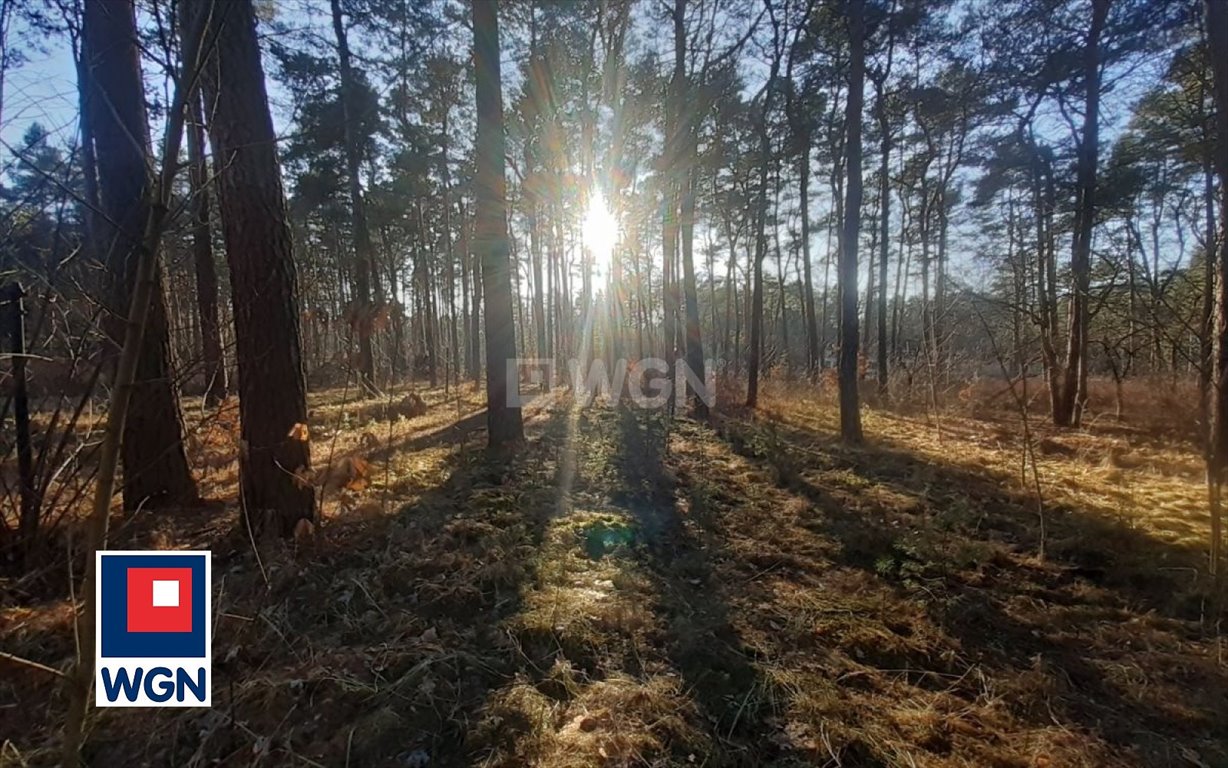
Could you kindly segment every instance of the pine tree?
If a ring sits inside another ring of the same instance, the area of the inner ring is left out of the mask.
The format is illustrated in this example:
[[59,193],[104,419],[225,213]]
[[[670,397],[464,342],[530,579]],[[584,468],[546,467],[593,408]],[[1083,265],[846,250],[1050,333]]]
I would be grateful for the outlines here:
[[[107,301],[112,313],[104,325],[114,347],[122,346],[126,313],[133,292],[139,251],[150,204],[149,135],[139,60],[134,4],[129,0],[106,2],[97,1],[85,5],[84,33],[87,39],[91,113],[102,215],[96,217],[96,251],[106,262],[109,287]],[[197,499],[197,490],[183,446],[184,429],[172,369],[162,268],[156,270],[153,294],[136,374],[136,381],[121,446],[124,509],[131,510],[182,504]]]
[[304,373],[300,350],[298,301],[294,255],[256,32],[256,19],[251,0],[228,0],[218,3],[209,21],[208,39],[215,40],[212,57],[204,64],[201,80],[210,112],[205,116],[220,171],[218,181],[223,228],[231,282],[239,380],[241,435],[240,467],[241,503],[250,525],[260,530],[269,522],[283,535],[291,534],[299,520],[314,517],[314,491],[304,479],[310,464],[309,446],[295,426],[307,423]]
[[516,347],[512,308],[507,221],[504,120],[501,87],[498,6],[497,0],[472,0],[472,11],[477,112],[474,251],[479,255],[485,309],[487,417],[489,446],[493,449],[502,449],[523,438],[522,410],[510,400],[516,394],[508,390],[519,380],[515,369]]

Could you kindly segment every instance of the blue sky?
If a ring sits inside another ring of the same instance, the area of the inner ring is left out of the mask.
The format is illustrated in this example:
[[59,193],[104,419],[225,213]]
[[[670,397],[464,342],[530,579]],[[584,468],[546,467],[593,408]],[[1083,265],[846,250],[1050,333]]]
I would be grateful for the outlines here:
[[[10,34],[10,43],[16,43],[26,59],[21,66],[8,72],[4,88],[3,113],[0,117],[0,140],[10,146],[19,145],[22,136],[32,123],[39,122],[52,134],[54,143],[63,146],[73,144],[77,130],[77,90],[75,70],[67,35],[29,37],[29,29],[21,29],[19,20]],[[1130,115],[1129,107],[1145,87],[1154,82],[1162,65],[1154,64],[1135,73],[1119,91],[1106,98],[1102,139],[1107,145],[1122,128]],[[326,4],[318,0],[282,0],[277,5],[279,21],[312,33],[326,46],[331,37]],[[289,131],[293,118],[293,106],[288,95],[275,78],[269,76],[266,80],[269,91],[275,128],[282,136]],[[505,86],[510,91],[515,89],[519,73],[515,58],[517,48],[505,31],[503,43]],[[151,94],[162,91],[161,74],[147,61],[145,71]],[[953,246],[957,253],[978,240],[974,235],[970,238],[957,236]],[[12,163],[11,153],[0,147],[0,172]],[[358,54],[363,53],[364,41],[360,38],[351,41]],[[649,39],[648,44],[669,48],[669,41]],[[815,209],[821,208],[822,190],[815,193]],[[1055,122],[1054,134],[1059,137],[1066,129]],[[160,139],[160,125],[152,129],[155,140]],[[661,30],[651,28],[644,33],[650,38]],[[972,269],[975,262],[965,257],[962,262]],[[266,74],[274,70],[266,56]],[[464,45],[464,31],[455,44]],[[823,245],[816,234],[815,244],[820,250]],[[262,24],[261,33],[269,33],[269,28]],[[748,61],[748,66],[753,70],[757,63]],[[956,221],[957,228],[965,222]]]
[[[77,131],[77,79],[68,35],[39,36],[32,41],[28,39],[28,31],[19,19],[10,33],[10,45],[16,45],[24,59],[21,65],[7,73],[3,93],[3,113],[0,117],[0,140],[10,146],[17,146],[30,124],[37,122],[50,132],[55,144],[63,146],[74,143]],[[280,134],[289,121],[292,106],[276,80],[265,77],[269,89],[275,126]],[[147,61],[142,61],[149,91],[155,93],[161,90],[160,73]],[[6,165],[10,162],[10,152],[0,149]],[[155,124],[153,137],[156,142],[161,137]],[[269,63],[266,58],[265,67],[269,72]]]
[[77,90],[75,68],[66,38],[50,37],[39,41],[46,50],[32,50],[27,46],[20,46],[27,62],[7,73],[4,89],[3,122],[0,126],[0,137],[6,144],[15,145],[32,122],[39,122],[57,138],[56,144],[68,143],[77,131]]

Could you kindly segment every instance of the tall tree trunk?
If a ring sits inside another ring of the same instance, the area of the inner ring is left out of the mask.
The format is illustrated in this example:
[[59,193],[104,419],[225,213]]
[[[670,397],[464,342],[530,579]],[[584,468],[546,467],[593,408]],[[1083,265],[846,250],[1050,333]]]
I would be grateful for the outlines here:
[[858,397],[858,347],[859,337],[857,303],[857,257],[863,189],[862,170],[862,116],[865,67],[864,24],[864,0],[847,0],[846,10],[850,47],[849,90],[847,104],[846,172],[848,176],[838,275],[840,306],[839,402],[842,440],[855,443],[863,439]]
[[946,182],[943,181],[937,196],[938,233],[934,290],[934,314],[933,327],[936,374],[941,375],[944,387],[949,378],[949,370],[945,324],[947,311],[946,290],[946,270],[949,216],[947,206]]
[[752,282],[749,313],[750,317],[748,360],[748,379],[747,408],[757,407],[762,348],[763,324],[763,265],[767,252],[766,223],[768,204],[767,193],[771,160],[771,141],[768,123],[778,66],[778,57],[773,59],[773,68],[764,91],[764,101],[757,128],[759,136],[759,185],[756,202],[755,241],[755,250],[752,263]]
[[464,351],[466,374],[468,378],[476,383],[481,379],[479,310],[481,289],[479,269],[472,245],[473,240],[472,223],[468,215],[463,199],[457,201],[457,217],[460,221],[461,233],[459,255],[462,265],[462,283],[463,303],[462,310],[464,330]]
[[912,247],[908,241],[909,233],[908,223],[909,217],[909,210],[905,196],[901,193],[900,220],[896,270],[893,291],[890,348],[891,359],[899,366],[899,333],[903,311],[907,301],[907,287],[911,264]]
[[193,220],[192,245],[196,282],[196,294],[200,323],[202,354],[202,367],[205,384],[205,404],[209,407],[215,406],[227,397],[227,375],[222,349],[218,301],[218,282],[212,244],[207,164],[204,154],[204,130],[199,94],[195,94],[189,101],[189,124],[187,128],[190,185],[193,201]]
[[763,263],[767,254],[766,222],[768,211],[768,185],[772,155],[771,134],[769,124],[777,82],[782,62],[779,24],[774,14],[771,18],[773,30],[772,55],[769,75],[763,89],[763,104],[756,121],[756,130],[759,141],[759,185],[756,193],[755,214],[755,251],[751,259],[750,292],[748,299],[749,330],[747,408],[757,408],[760,371],[763,342]]
[[449,118],[450,106],[445,104],[442,121],[441,172],[444,213],[443,218],[445,245],[446,271],[446,300],[449,319],[449,337],[450,355],[455,371],[455,382],[459,386],[460,379],[461,359],[455,297],[455,252],[454,248],[449,157]]
[[425,353],[427,360],[429,383],[431,387],[438,387],[438,337],[436,323],[436,311],[433,282],[430,267],[430,253],[426,241],[426,229],[421,200],[416,202],[418,253],[418,268],[420,272],[421,310],[424,335]]
[[547,216],[547,224],[543,233],[546,240],[545,247],[546,288],[545,295],[546,334],[547,352],[544,356],[556,362],[560,359],[557,298],[556,253],[555,241],[552,234],[553,230],[553,223]]
[[517,243],[510,215],[505,218],[505,230],[508,234],[509,252],[509,269],[511,277],[511,291],[515,334],[514,338],[525,339],[523,306],[521,300],[522,292],[520,280],[520,260],[517,250]]
[[[106,548],[111,506],[124,429],[136,389],[143,340],[159,281],[157,277],[157,256],[169,211],[182,139],[186,101],[192,94],[195,67],[201,52],[201,23],[187,24],[191,31],[184,35],[183,60],[191,63],[184,66],[175,79],[176,86],[167,115],[159,176],[146,199],[146,217],[134,255],[134,278],[109,404],[105,434],[98,451],[96,480],[92,506],[83,530],[86,559],[79,606],[74,606],[74,627],[77,649],[76,660],[64,678],[68,702],[61,747],[61,765],[66,768],[78,767],[88,708],[88,697],[94,678],[99,639],[95,631],[98,606],[95,601],[97,551]],[[107,28],[98,15],[115,14],[127,31],[118,42],[135,39],[135,22],[132,4],[111,3],[107,8],[100,0],[90,0],[85,11],[87,35],[95,35]],[[126,58],[139,81],[139,67],[135,46],[127,48],[133,55]],[[93,75],[81,82],[82,87],[95,87]],[[98,43],[116,39],[94,37]],[[91,54],[100,50],[90,45]]]
[[81,146],[81,167],[83,199],[81,207],[81,218],[84,234],[83,251],[90,259],[99,260],[96,250],[99,245],[98,214],[101,209],[100,194],[98,188],[97,163],[95,148],[93,102],[95,87],[91,81],[90,73],[92,56],[89,51],[88,38],[82,34],[76,65],[76,72],[78,80],[79,126]]
[[472,380],[475,384],[479,383],[482,372],[481,357],[481,313],[483,282],[482,277],[482,265],[480,255],[470,246],[470,257],[472,261],[472,303],[471,334],[469,340],[469,355],[472,362],[471,367]]
[[818,323],[820,337],[819,342],[819,367],[820,371],[827,369],[827,350],[828,342],[827,333],[829,322],[830,275],[832,258],[832,249],[833,231],[841,225],[829,210],[823,269],[823,286],[820,311]]
[[[112,343],[118,348],[124,341],[126,313],[134,289],[142,237],[150,207],[149,141],[134,8],[132,1],[108,2],[93,0],[85,5],[85,35],[88,40],[90,84],[95,92],[90,100],[102,216],[95,217],[98,253],[108,264],[108,302],[114,311],[104,325]],[[133,394],[121,444],[124,509],[169,507],[197,499],[197,490],[183,447],[183,425],[172,369],[162,268],[157,264],[147,323],[138,358]]]
[[773,208],[773,247],[777,268],[778,310],[777,314],[780,331],[780,348],[787,377],[792,377],[792,365],[788,329],[786,278],[787,269],[780,245],[780,224],[781,218],[779,210],[780,195],[782,187],[780,170],[778,166],[774,175]]
[[[1222,525],[1220,499],[1228,463],[1228,248],[1221,244],[1218,250],[1216,264],[1216,340],[1214,394],[1211,453],[1208,471],[1211,487],[1211,571],[1218,583],[1222,581],[1221,564]],[[1211,56],[1217,123],[1214,166],[1220,183],[1220,237],[1228,236],[1228,60],[1221,53],[1228,49],[1228,8],[1219,0],[1203,0],[1209,51],[1220,53]]]
[[892,141],[886,103],[885,85],[876,84],[876,109],[880,132],[880,158],[879,181],[880,209],[879,214],[879,259],[878,263],[879,301],[877,307],[877,385],[879,397],[885,401],[889,396],[889,374],[887,308],[887,291],[889,252],[890,190],[889,161]]
[[332,23],[339,55],[342,109],[349,195],[351,204],[353,245],[355,254],[355,298],[351,323],[358,335],[359,362],[358,369],[360,387],[365,394],[373,395],[377,394],[373,348],[373,330],[374,308],[371,302],[373,271],[373,250],[367,220],[360,175],[362,152],[357,134],[358,119],[355,100],[357,85],[352,68],[350,51],[341,12],[339,0],[330,0]]
[[[393,382],[399,383],[406,374],[405,355],[405,322],[406,308],[400,298],[403,294],[403,282],[398,262],[394,261],[389,270],[390,306],[392,313],[392,353],[390,357],[390,365]],[[391,252],[386,231],[381,228],[381,241],[385,250]],[[312,336],[317,336],[315,319],[313,314],[312,327]]]
[[[666,129],[673,137],[673,152],[668,160],[673,166],[673,174],[676,180],[674,198],[678,203],[682,259],[682,283],[685,307],[685,349],[687,366],[700,382],[705,381],[704,358],[698,303],[693,251],[696,185],[696,116],[689,113],[686,102],[689,89],[686,81],[685,64],[686,43],[685,26],[686,0],[675,0],[673,16],[675,53],[671,98],[674,104],[667,114],[672,117],[673,124]],[[705,418],[709,410],[699,391],[694,391],[692,401],[693,414],[699,418]],[[677,191],[681,192],[680,202]]]
[[[535,355],[539,358],[548,357],[547,338],[547,328],[545,320],[544,297],[546,287],[543,282],[541,235],[539,231],[538,212],[535,190],[525,188],[524,197],[530,241],[530,256],[533,285],[533,300],[532,310],[536,341]],[[530,186],[530,181],[526,179],[526,187]]]
[[803,138],[799,163],[799,184],[804,295],[803,299],[807,336],[807,373],[812,380],[817,376],[821,358],[815,306],[811,258],[810,239],[811,232],[809,208],[810,150],[810,138],[807,133]]
[[505,165],[505,145],[497,0],[472,0],[477,115],[475,187],[476,198],[475,251],[481,255],[487,346],[486,363],[487,417],[489,444],[492,449],[502,449],[524,437],[520,406],[509,399],[516,393],[508,391],[519,380],[514,369],[516,352],[509,267]]
[[[701,330],[693,252],[693,236],[695,213],[696,177],[694,150],[688,130],[688,165],[681,205],[683,279],[686,319],[686,358],[688,367],[698,382],[705,382],[705,363]],[[708,406],[704,399],[709,393],[697,391],[692,392],[692,413],[698,418],[707,418]]]
[[[695,132],[699,116],[686,112],[686,74],[685,70],[686,36],[685,22],[686,0],[674,0],[674,77],[678,81],[674,91],[674,128],[678,141],[678,159],[685,164],[678,172],[679,185],[682,190],[679,215],[682,222],[683,290],[686,307],[686,364],[700,382],[705,381],[704,368],[704,338],[701,333],[699,319],[699,297],[695,287],[695,216],[696,170],[696,146],[700,138]],[[691,400],[691,411],[699,419],[707,418],[707,404],[697,390]]]
[[457,213],[461,213],[462,231],[458,250],[461,268],[461,321],[463,328],[463,337],[462,341],[465,373],[466,378],[473,376],[474,361],[471,355],[470,337],[473,332],[470,309],[470,258],[468,237],[464,234],[463,207]]
[[1053,233],[1053,218],[1056,197],[1051,173],[1039,147],[1033,143],[1033,188],[1037,250],[1037,298],[1040,320],[1040,336],[1043,364],[1050,400],[1051,414],[1057,414],[1061,408],[1061,373],[1057,349],[1059,335],[1057,313],[1056,280],[1056,258]]
[[1203,278],[1199,344],[1199,381],[1204,423],[1204,445],[1209,446],[1210,431],[1211,397],[1213,374],[1215,295],[1215,272],[1219,257],[1216,228],[1215,182],[1212,163],[1209,159],[1204,170],[1204,235],[1206,255]]
[[664,337],[663,355],[667,360],[671,376],[680,350],[677,345],[678,333],[678,310],[676,293],[679,235],[679,205],[680,187],[685,174],[682,170],[683,165],[681,129],[685,54],[685,0],[675,0],[670,11],[673,32],[674,58],[672,73],[667,85],[664,109],[664,147],[661,159],[664,203],[662,210],[663,265],[662,276],[662,303],[664,315],[663,333]]
[[891,74],[895,43],[895,27],[894,18],[897,2],[892,0],[884,23],[887,29],[887,38],[885,44],[885,64],[878,72],[874,80],[875,92],[875,108],[880,131],[880,155],[879,188],[880,199],[879,260],[878,264],[879,300],[877,307],[877,386],[879,397],[885,402],[889,397],[889,358],[888,351],[887,290],[889,255],[890,193],[889,161],[892,144],[889,114],[887,108],[887,82]]
[[[734,310],[737,299],[736,239],[732,231],[732,226],[726,217],[725,230],[728,238],[729,254],[726,265],[725,288],[725,303],[721,344],[722,356],[725,361],[735,360],[735,368],[738,354],[733,345],[732,339]],[[727,211],[725,217],[730,215]]]
[[283,537],[292,534],[299,521],[314,517],[314,492],[301,478],[310,466],[309,443],[292,437],[295,425],[307,421],[304,371],[300,348],[299,312],[294,255],[256,31],[256,19],[251,0],[220,1],[210,19],[209,40],[215,40],[213,54],[204,67],[201,80],[212,114],[206,115],[214,152],[221,170],[218,180],[224,236],[231,281],[239,381],[241,435],[245,449],[240,454],[240,484],[242,508],[253,528],[263,529],[268,521]]
[[1077,170],[1078,199],[1071,259],[1072,290],[1071,295],[1066,359],[1061,395],[1053,415],[1057,426],[1076,426],[1080,424],[1087,394],[1088,325],[1090,317],[1091,240],[1095,223],[1095,200],[1099,136],[1099,108],[1101,84],[1100,62],[1100,44],[1111,0],[1092,0],[1092,15],[1084,56],[1085,106],[1082,133],[1078,147]]

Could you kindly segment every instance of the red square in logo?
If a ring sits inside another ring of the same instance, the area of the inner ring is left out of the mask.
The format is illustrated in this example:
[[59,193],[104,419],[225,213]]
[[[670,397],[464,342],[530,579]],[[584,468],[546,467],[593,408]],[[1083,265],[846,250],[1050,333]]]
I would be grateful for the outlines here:
[[190,568],[128,568],[127,573],[127,632],[192,632],[192,572]]

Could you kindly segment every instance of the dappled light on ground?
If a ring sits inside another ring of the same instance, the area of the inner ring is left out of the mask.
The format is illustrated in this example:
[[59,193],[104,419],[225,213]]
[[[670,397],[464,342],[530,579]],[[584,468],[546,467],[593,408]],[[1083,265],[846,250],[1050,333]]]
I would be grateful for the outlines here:
[[[222,504],[172,528],[151,514],[117,525],[115,546],[208,546],[215,551],[216,611],[214,710],[100,713],[90,749],[98,765],[140,753],[153,764],[262,761],[278,765],[401,765],[428,755],[432,765],[793,765],[1066,766],[1219,764],[1225,760],[1228,685],[1200,581],[1198,479],[1177,471],[1186,449],[1090,431],[1040,437],[1062,447],[1039,457],[1047,530],[1046,558],[1039,559],[1038,512],[1030,485],[1019,480],[1019,441],[1010,423],[867,412],[868,446],[850,450],[833,438],[834,411],[822,393],[780,389],[767,387],[761,412],[719,413],[713,425],[601,402],[578,408],[565,393],[543,394],[526,406],[527,442],[511,456],[486,455],[479,392],[419,389],[428,412],[407,418],[394,409],[403,392],[355,403],[338,390],[314,394],[309,429],[317,467],[361,458],[361,477],[320,475],[324,514],[314,534],[288,545],[261,546],[258,564],[246,538],[232,532],[237,510]],[[44,583],[40,598],[6,602],[0,612],[5,649],[56,667],[70,655],[66,596]],[[55,705],[39,672],[17,668],[4,682],[8,694],[39,704],[4,716],[20,727],[23,759],[37,765],[54,735],[44,728]],[[222,451],[219,437],[199,448]]]

